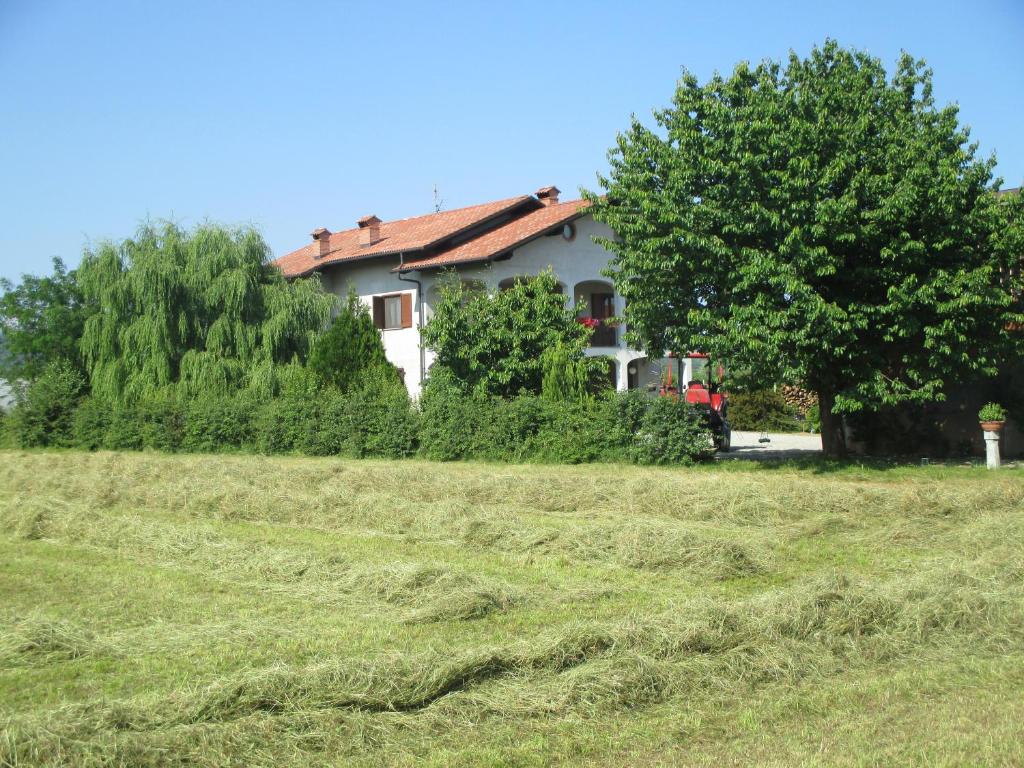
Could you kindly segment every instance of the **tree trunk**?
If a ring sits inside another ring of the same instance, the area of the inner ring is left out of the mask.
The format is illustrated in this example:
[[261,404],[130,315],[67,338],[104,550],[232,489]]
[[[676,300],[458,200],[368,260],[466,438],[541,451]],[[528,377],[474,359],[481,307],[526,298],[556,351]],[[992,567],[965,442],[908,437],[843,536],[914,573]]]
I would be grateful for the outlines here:
[[847,449],[845,427],[842,416],[833,412],[835,396],[832,391],[819,389],[818,394],[821,424],[821,433],[823,453],[828,458],[847,458]]

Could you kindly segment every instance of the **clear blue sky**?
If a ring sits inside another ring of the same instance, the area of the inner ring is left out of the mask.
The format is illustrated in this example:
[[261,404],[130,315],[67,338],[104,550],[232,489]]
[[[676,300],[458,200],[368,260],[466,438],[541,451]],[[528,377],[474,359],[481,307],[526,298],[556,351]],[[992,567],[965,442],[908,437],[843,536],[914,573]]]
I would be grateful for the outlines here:
[[704,78],[743,59],[783,58],[791,48],[802,54],[829,36],[878,56],[891,66],[902,48],[931,63],[939,102],[957,101],[984,154],[995,150],[1007,187],[1024,181],[1024,0],[862,0],[848,2],[763,0],[640,2],[421,3],[137,2],[0,0],[0,277],[46,271],[53,254],[75,265],[85,244],[130,236],[142,219],[172,217],[188,225],[205,218],[260,227],[276,256],[302,245],[315,227],[348,228],[365,213],[393,219],[431,211],[435,183],[447,209],[522,193],[556,183],[566,197],[593,183],[611,143],[633,112],[645,117],[668,102],[682,65]]

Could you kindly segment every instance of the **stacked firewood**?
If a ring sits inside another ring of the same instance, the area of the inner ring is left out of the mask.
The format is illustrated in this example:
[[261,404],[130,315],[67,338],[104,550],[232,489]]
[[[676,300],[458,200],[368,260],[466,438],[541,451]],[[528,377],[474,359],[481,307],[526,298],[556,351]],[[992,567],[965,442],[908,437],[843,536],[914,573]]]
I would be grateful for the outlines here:
[[781,389],[781,393],[786,403],[792,408],[798,412],[801,416],[805,415],[809,408],[817,404],[818,401],[816,393],[810,391],[794,385],[783,385]]

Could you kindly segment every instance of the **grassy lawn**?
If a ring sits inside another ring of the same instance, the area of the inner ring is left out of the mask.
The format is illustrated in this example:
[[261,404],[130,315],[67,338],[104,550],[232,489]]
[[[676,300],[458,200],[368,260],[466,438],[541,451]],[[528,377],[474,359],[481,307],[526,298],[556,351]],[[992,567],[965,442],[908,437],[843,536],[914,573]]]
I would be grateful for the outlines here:
[[709,765],[1024,765],[1024,472],[960,468],[876,469],[731,465],[676,470],[610,466],[560,467],[280,458],[0,452],[0,765]]

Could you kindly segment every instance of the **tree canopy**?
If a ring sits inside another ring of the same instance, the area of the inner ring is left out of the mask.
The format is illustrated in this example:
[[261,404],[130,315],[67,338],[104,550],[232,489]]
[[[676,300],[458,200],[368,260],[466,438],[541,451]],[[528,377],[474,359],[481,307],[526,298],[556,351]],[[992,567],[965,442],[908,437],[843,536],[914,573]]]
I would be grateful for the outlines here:
[[281,365],[304,361],[314,341],[327,325],[335,297],[324,292],[316,279],[286,281],[277,268],[268,263],[269,249],[258,232],[248,227],[235,230],[208,223],[187,232],[171,222],[159,226],[143,225],[134,238],[118,244],[106,242],[94,251],[88,251],[77,273],[83,296],[92,311],[84,326],[81,347],[94,396],[130,401],[170,385],[178,385],[187,397],[199,393],[224,394],[244,386],[269,394],[276,390]]
[[583,358],[591,331],[576,321],[575,309],[569,305],[552,272],[548,270],[530,279],[518,280],[508,289],[492,294],[468,287],[454,277],[442,289],[441,297],[422,333],[423,342],[437,353],[436,364],[444,367],[464,386],[483,394],[510,396],[523,392],[541,394],[544,375],[544,352],[560,345],[564,359],[590,365]]
[[923,62],[903,54],[890,78],[879,60],[829,41],[803,59],[792,53],[787,63],[739,64],[729,76],[716,75],[704,84],[685,71],[668,108],[655,112],[656,128],[648,128],[635,118],[610,153],[610,174],[599,179],[607,195],[589,194],[596,218],[610,225],[618,237],[602,242],[613,254],[610,271],[625,300],[631,338],[653,352],[703,350],[744,369],[761,384],[798,379],[820,394],[825,452],[843,452],[843,435],[835,414],[881,405],[938,400],[947,381],[971,373],[993,373],[1012,341],[1007,329],[1020,320],[1006,273],[1013,238],[1004,231],[1020,223],[1007,213],[1017,203],[996,198],[992,159],[979,159],[954,106],[936,107],[932,94],[932,73]]
[[68,271],[60,258],[53,258],[53,275],[41,277],[23,274],[21,282],[16,285],[6,279],[0,279],[0,290],[4,291],[0,299],[0,378],[9,381],[32,381],[40,375],[49,363],[62,359],[75,367],[80,367],[79,341],[87,312],[73,271]]

